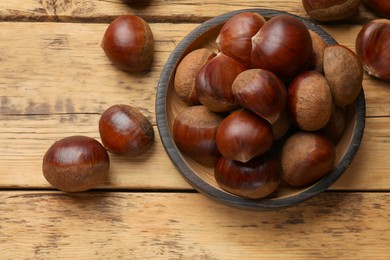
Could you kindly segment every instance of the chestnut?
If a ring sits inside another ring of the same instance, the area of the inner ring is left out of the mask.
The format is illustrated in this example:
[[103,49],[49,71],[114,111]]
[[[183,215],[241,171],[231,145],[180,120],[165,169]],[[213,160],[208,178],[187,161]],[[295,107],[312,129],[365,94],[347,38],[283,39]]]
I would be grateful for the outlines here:
[[384,19],[378,19],[369,22],[363,26],[357,36],[355,45],[357,54],[361,60],[365,69],[369,75],[385,80],[390,80],[390,20]]
[[390,1],[386,0],[364,0],[365,5],[368,6],[369,9],[376,13],[376,14],[385,18],[390,18]]
[[245,163],[232,160],[222,157],[219,158],[214,169],[215,179],[222,189],[233,194],[252,199],[260,199],[268,196],[279,187],[281,179],[281,168],[279,163],[271,154],[267,153],[266,154],[256,157]]
[[216,142],[219,152],[225,157],[234,160],[245,162],[256,156],[263,154],[270,149],[273,143],[273,133],[270,124],[266,121],[252,112],[242,109],[233,112],[229,115],[221,122],[216,134]]
[[246,66],[232,58],[222,53],[220,53],[205,64],[204,64],[196,76],[195,85],[195,89],[198,97],[201,104],[205,106],[209,109],[215,112],[227,112],[239,108],[235,101],[232,91],[232,85],[236,77],[247,68]]
[[185,108],[175,119],[173,125],[173,138],[176,144],[181,151],[200,163],[207,166],[213,166],[220,155],[216,143],[216,134],[219,126],[224,117],[222,115],[212,112],[204,106],[200,105]]
[[273,73],[262,69],[251,69],[240,73],[234,81],[232,88],[233,94],[237,103],[265,119],[272,124],[276,121],[286,106],[287,96],[286,88],[283,82]]
[[306,71],[297,76],[288,87],[288,107],[293,121],[300,129],[308,131],[315,131],[320,129],[328,123],[332,110],[332,95],[327,81],[323,75],[315,71]]
[[307,13],[314,19],[320,21],[336,21],[345,19],[350,17],[355,14],[358,10],[360,5],[361,0],[331,0],[333,1],[325,0],[302,0],[303,6]]
[[313,47],[313,52],[310,64],[309,65],[308,70],[314,70],[318,72],[323,73],[323,62],[324,52],[325,48],[327,45],[322,37],[317,33],[311,30],[309,30],[309,32],[311,36]]
[[107,57],[120,69],[130,72],[140,72],[148,69],[152,61],[154,52],[154,41],[153,34],[147,22],[146,22],[141,18],[135,15],[123,15],[118,17],[110,24],[106,30],[102,40],[101,45]]
[[235,59],[240,62],[249,66],[251,61],[252,38],[266,22],[265,18],[259,14],[250,12],[245,12],[235,15],[226,22],[222,28],[216,40],[216,42],[221,52]]
[[329,85],[334,103],[337,105],[343,106],[351,104],[358,96],[362,88],[363,76],[364,72],[362,64],[358,56],[351,50],[345,46],[336,44],[327,46],[324,51],[324,73]]
[[310,184],[320,179],[332,170],[335,165],[335,148],[332,142],[327,138],[321,134],[309,132],[297,132],[287,139],[282,148],[281,157],[281,163],[283,178],[287,183],[293,186],[302,186]]
[[146,152],[152,145],[154,141],[154,130],[152,125],[148,119],[137,109],[128,105],[120,104],[118,105],[113,105],[104,111],[99,121],[99,130],[101,139],[104,146],[111,152],[118,155],[125,155],[129,157],[132,157],[140,155]]
[[312,49],[312,42],[310,34],[303,22],[289,15],[278,15],[267,21],[267,23],[262,26],[258,32],[252,39],[251,63],[253,68],[258,68],[271,71],[284,81],[290,80],[307,67],[310,61],[313,50]]
[[102,145],[96,140],[92,138],[84,136],[70,136],[57,141],[48,149],[43,158],[43,162],[42,166],[43,174],[47,181],[54,187],[60,190],[68,192],[74,192],[85,191],[96,187],[104,182],[107,178],[110,164],[108,154]]
[[328,137],[335,145],[339,142],[345,131],[347,123],[346,112],[345,108],[341,106],[333,105],[332,110],[332,112],[329,120],[327,124],[321,129],[321,133]]
[[179,64],[176,70],[174,81],[174,86],[175,92],[181,100],[185,102],[188,105],[196,105],[200,104],[200,103],[195,90],[195,79],[201,67],[212,58],[216,55],[215,53],[206,48],[201,48],[190,52],[191,53],[187,54]]

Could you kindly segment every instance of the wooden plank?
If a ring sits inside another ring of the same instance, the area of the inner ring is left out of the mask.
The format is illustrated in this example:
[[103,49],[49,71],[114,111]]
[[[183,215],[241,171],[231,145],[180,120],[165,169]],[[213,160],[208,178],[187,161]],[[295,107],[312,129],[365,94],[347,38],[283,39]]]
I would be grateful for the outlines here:
[[[106,108],[114,103],[128,103],[141,108],[149,118],[154,119],[155,92],[161,71],[170,54],[185,35],[195,28],[198,24],[151,24],[156,40],[156,51],[152,69],[145,73],[133,75],[116,69],[108,60],[100,47],[100,41],[108,24],[42,23],[16,23],[2,22],[0,26],[0,48],[2,52],[0,63],[0,86],[2,90],[0,97],[0,114],[40,114],[63,113],[100,113]],[[389,83],[378,81],[366,76],[364,82],[364,87],[366,94],[368,116],[390,116],[390,108],[388,100],[390,100]],[[323,26],[331,34],[342,44],[354,49],[354,39],[361,26]]]
[[0,224],[0,244],[2,259],[43,259],[72,258],[77,251],[77,258],[88,259],[246,259],[314,259],[331,258],[354,259],[388,259],[390,242],[390,195],[386,193],[326,193],[294,207],[277,211],[259,212],[250,212],[233,209],[217,203],[199,194],[123,193],[83,193],[70,195],[54,192],[0,192]]
[[[10,0],[1,4],[0,9],[0,20],[19,21],[78,21],[99,22],[112,20],[116,16],[124,14],[137,14],[149,21],[158,21],[181,22],[185,21],[200,22],[220,14],[241,9],[255,8],[272,9],[289,12],[306,18],[310,18],[305,11],[300,0],[249,0],[245,1],[233,0],[217,1],[219,0],[204,0],[198,3],[190,0],[171,1],[159,0],[129,0],[125,1],[119,0],[103,0],[99,1],[85,0],[34,0],[24,1],[22,6],[18,0]],[[362,5],[358,14],[347,22],[362,23],[377,17],[371,12],[370,12]]]
[[[99,140],[98,127],[99,114],[62,114],[56,115],[0,116],[0,141],[2,145],[0,152],[0,188],[51,188],[43,176],[41,170],[42,159],[45,152],[54,141],[67,136],[79,134],[89,136]],[[364,137],[360,149],[350,167],[341,178],[331,187],[335,190],[390,190],[390,180],[388,176],[390,165],[389,155],[390,151],[390,117],[382,118],[368,118]],[[125,159],[118,156],[111,156],[110,182],[98,188],[123,189],[192,189],[181,176],[167,156],[159,138],[157,129],[155,128],[156,138],[153,148],[143,156],[135,159]]]

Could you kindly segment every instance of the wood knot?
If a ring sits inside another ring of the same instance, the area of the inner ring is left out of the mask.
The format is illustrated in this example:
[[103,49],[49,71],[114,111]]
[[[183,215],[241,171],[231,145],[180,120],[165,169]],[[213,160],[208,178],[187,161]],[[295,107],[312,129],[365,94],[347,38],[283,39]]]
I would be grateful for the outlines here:
[[67,13],[73,9],[73,0],[40,0],[40,2],[45,10],[46,10],[47,14],[56,15],[62,15]]

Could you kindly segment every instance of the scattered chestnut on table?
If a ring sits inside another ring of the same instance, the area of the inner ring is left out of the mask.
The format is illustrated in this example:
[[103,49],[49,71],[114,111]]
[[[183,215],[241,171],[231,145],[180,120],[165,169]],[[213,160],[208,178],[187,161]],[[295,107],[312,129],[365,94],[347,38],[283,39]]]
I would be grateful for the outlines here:
[[42,166],[43,174],[46,179],[51,185],[60,190],[68,192],[76,192],[85,191],[96,187],[106,181],[108,175],[110,163],[108,154],[102,145],[96,140],[92,138],[84,136],[70,136],[57,141],[48,149],[43,158],[43,162]]
[[325,22],[330,21],[336,21],[345,19],[350,17],[354,15],[358,11],[360,4],[361,0],[331,0],[333,1],[327,0],[302,0],[303,6],[306,11],[312,18],[316,20]]
[[99,132],[103,145],[111,152],[118,155],[125,155],[129,157],[134,157],[145,153],[152,145],[154,141],[154,130],[152,125],[150,122],[140,111],[133,107],[128,105],[118,104],[120,105],[114,105],[105,110],[99,120]]
[[153,34],[147,22],[138,16],[134,15],[123,15],[118,17],[110,24],[106,30],[102,40],[101,45],[107,57],[120,69],[130,72],[140,72],[148,69],[152,61],[154,52],[154,41]]
[[269,195],[279,187],[281,179],[281,168],[279,162],[269,152],[260,156],[256,157],[245,163],[232,160],[222,157],[219,158],[216,164],[214,172],[216,181],[221,187],[223,189],[233,194],[252,199],[258,199],[263,198]]
[[[370,75],[381,79],[390,81],[390,20],[386,19],[378,19],[369,22],[363,26],[357,36],[355,45],[357,54],[361,60],[363,64],[364,68],[368,73]],[[390,0],[388,3],[390,4]]]

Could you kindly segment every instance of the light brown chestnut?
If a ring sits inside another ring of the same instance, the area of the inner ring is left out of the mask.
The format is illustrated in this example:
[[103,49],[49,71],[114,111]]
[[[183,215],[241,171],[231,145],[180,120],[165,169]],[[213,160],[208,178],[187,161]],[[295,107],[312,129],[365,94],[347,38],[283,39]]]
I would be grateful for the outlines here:
[[131,72],[139,72],[148,69],[152,61],[154,52],[154,39],[153,34],[147,22],[138,16],[134,15],[123,15],[116,18],[108,27],[102,39],[101,45],[106,55],[113,63],[115,65],[121,69]]
[[217,148],[216,141],[216,136],[217,130],[223,118],[222,116],[209,110],[205,106],[197,106],[187,107],[175,118],[173,126],[173,138],[176,144],[181,151],[200,163],[208,166],[212,166],[220,155]]
[[216,40],[216,42],[221,52],[239,61],[240,62],[249,66],[250,65],[252,44],[252,38],[267,21],[260,14],[249,12],[244,12],[234,16],[227,21],[222,28]]
[[234,81],[232,88],[233,94],[237,103],[260,116],[272,124],[277,120],[286,106],[287,98],[287,92],[284,84],[274,73],[261,69],[251,69],[240,73]]
[[278,15],[267,21],[267,23],[262,26],[258,32],[252,39],[252,44],[251,63],[253,68],[258,68],[270,71],[277,75],[282,81],[290,80],[305,69],[309,64],[312,53],[312,41],[308,30],[302,21],[288,15]]
[[386,18],[390,18],[390,1],[386,0],[364,0],[364,2],[369,8],[371,10],[380,16]]
[[332,110],[332,97],[328,83],[323,75],[314,71],[306,71],[297,76],[288,88],[288,107],[293,121],[300,129],[308,131],[315,131],[320,129],[328,123]]
[[342,20],[348,18],[357,13],[361,0],[302,0],[303,6],[307,13],[314,19],[320,21],[335,21]]
[[279,162],[270,154],[268,153],[252,159],[246,163],[235,161],[222,157],[218,159],[214,171],[215,179],[222,189],[233,194],[247,198],[256,199],[267,197],[279,187],[281,179],[281,168]]
[[309,30],[311,36],[313,47],[313,52],[311,60],[309,65],[308,70],[314,70],[318,72],[323,73],[323,64],[324,52],[325,48],[327,45],[321,36],[315,32],[311,30]]
[[330,45],[325,48],[324,55],[324,73],[329,85],[334,103],[341,106],[348,105],[352,103],[357,97],[362,89],[363,73],[364,72],[362,64],[358,56],[348,48],[342,45]]
[[[363,26],[356,39],[356,43],[355,45],[357,54],[360,58],[363,64],[364,68],[368,73],[370,75],[381,79],[390,81],[390,20],[384,19],[377,19],[369,22]],[[390,4],[390,0],[388,3]]]
[[195,89],[200,102],[202,104],[214,112],[224,112],[231,111],[237,108],[238,106],[235,101],[232,91],[232,84],[236,77],[242,72],[248,68],[234,59],[222,53],[220,53],[205,64],[204,64],[198,73],[195,82]]
[[195,105],[200,104],[199,100],[196,94],[195,87],[195,79],[201,67],[217,54],[206,48],[201,48],[193,51],[186,55],[179,64],[176,70],[174,81],[174,88],[176,93],[182,101],[183,101],[188,105]]
[[237,161],[246,162],[254,157],[262,154],[269,150],[273,143],[273,135],[271,127],[269,123],[252,112],[242,109],[233,112],[222,121],[217,131],[216,137],[216,141],[219,152],[225,157]]
[[293,186],[302,186],[310,184],[320,179],[332,170],[335,164],[335,148],[332,142],[324,136],[317,133],[302,132],[298,132],[289,137],[282,148],[281,157],[281,163],[283,178],[287,183]]

